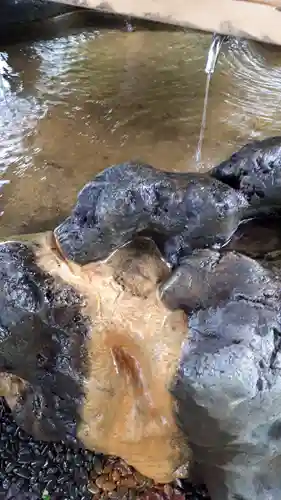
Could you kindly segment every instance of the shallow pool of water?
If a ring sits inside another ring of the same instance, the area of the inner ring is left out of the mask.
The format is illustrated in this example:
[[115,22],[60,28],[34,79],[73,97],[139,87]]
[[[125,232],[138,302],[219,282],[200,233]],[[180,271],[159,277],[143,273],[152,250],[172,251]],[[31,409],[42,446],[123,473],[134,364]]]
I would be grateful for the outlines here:
[[249,140],[279,133],[281,122],[281,57],[279,51],[268,49],[257,50],[257,44],[233,41],[223,50],[211,83],[201,165],[196,164],[195,157],[200,128],[205,86],[204,67],[211,36],[190,32],[153,31],[138,29],[134,32],[127,32],[117,29],[93,26],[69,32],[63,32],[43,40],[26,41],[0,47],[14,73],[10,89],[0,90],[0,209],[1,218],[0,236],[40,231],[51,228],[68,213],[79,189],[99,171],[112,164],[132,159],[144,161],[162,169],[184,171],[209,168]]

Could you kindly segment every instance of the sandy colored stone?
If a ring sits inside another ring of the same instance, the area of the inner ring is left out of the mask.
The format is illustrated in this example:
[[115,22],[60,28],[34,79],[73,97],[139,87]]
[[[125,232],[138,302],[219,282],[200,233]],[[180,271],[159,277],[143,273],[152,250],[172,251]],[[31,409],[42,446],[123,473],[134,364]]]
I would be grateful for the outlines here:
[[[169,276],[170,270],[150,240],[139,240],[137,246],[129,245],[116,252],[106,261],[83,266],[77,265],[64,259],[54,243],[52,233],[46,233],[28,244],[35,253],[36,266],[52,278],[64,295],[64,287],[73,289],[83,299],[82,316],[90,321],[86,343],[83,347],[88,374],[81,380],[84,394],[79,410],[81,421],[78,430],[78,437],[87,448],[109,455],[119,456],[142,474],[162,483],[171,481],[177,468],[190,459],[190,453],[186,440],[175,423],[172,398],[169,391],[169,386],[177,368],[182,343],[187,334],[186,315],[181,311],[171,311],[163,304],[158,296],[158,285]],[[41,429],[36,422],[30,422],[33,433]],[[13,409],[15,402],[8,396],[7,401]],[[128,475],[129,470],[123,462],[124,476]],[[132,476],[130,484],[136,481]]]

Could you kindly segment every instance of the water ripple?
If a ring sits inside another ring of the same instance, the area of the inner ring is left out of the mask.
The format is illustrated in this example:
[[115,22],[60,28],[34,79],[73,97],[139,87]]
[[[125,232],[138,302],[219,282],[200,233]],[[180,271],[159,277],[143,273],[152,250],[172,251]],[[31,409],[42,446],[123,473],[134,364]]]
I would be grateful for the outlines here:
[[257,43],[245,41],[232,40],[227,55],[221,63],[223,67],[221,76],[227,80],[229,85],[225,87],[223,94],[226,102],[230,107],[231,111],[228,115],[228,122],[236,125],[238,120],[242,131],[246,128],[250,129],[250,136],[255,137],[263,135],[265,129],[268,129],[269,134],[275,133],[280,130],[281,122],[280,103],[281,105],[281,51],[270,47],[266,48]]

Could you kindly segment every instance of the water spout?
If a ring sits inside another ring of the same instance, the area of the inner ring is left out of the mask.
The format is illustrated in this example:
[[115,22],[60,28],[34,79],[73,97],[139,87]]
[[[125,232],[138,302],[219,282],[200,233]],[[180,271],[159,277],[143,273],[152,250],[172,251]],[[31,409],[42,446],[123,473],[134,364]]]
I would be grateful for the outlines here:
[[223,43],[226,42],[229,37],[225,35],[221,35],[214,32],[212,42],[209,49],[205,69],[205,73],[209,74],[207,75],[213,74],[215,69],[219,54]]

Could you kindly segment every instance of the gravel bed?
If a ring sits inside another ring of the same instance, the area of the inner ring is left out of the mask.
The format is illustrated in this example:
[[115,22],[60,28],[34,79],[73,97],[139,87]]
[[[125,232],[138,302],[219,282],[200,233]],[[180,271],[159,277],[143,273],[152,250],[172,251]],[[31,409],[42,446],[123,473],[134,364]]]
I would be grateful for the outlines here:
[[13,419],[3,400],[0,397],[0,500],[128,500],[210,500],[205,489],[192,486],[189,482],[179,480],[174,484],[157,485],[137,472],[120,459],[98,455],[86,450],[70,448],[63,443],[48,443],[40,441],[36,441],[19,428]]

